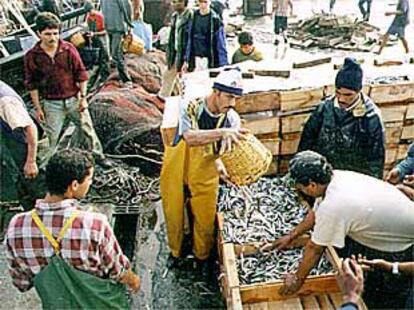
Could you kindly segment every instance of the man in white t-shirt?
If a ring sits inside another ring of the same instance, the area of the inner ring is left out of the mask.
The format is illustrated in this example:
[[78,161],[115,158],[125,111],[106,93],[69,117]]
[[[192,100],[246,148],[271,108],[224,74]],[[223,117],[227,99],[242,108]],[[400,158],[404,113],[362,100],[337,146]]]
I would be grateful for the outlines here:
[[[333,246],[340,249],[341,256],[348,256],[352,254],[361,254],[370,258],[394,258],[394,261],[413,261],[414,227],[414,202],[409,199],[395,187],[385,182],[369,176],[351,171],[333,170],[331,166],[323,156],[312,151],[305,151],[297,154],[290,163],[289,171],[291,176],[295,181],[297,190],[309,196],[316,198],[321,198],[319,202],[315,203],[313,220],[298,225],[289,235],[290,241],[313,227],[312,237],[306,246],[303,259],[296,273],[287,275],[284,286],[281,290],[281,294],[292,294],[299,290],[310,271],[319,260],[327,246]],[[372,277],[367,277],[364,299],[369,308],[404,307],[404,303],[413,284],[410,278],[401,275],[390,277],[377,274]]]

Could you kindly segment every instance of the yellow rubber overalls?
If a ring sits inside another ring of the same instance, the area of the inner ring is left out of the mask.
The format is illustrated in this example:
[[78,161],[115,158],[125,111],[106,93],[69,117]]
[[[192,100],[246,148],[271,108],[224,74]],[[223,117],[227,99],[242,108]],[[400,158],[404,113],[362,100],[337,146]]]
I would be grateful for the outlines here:
[[[189,147],[183,139],[174,147],[166,146],[165,148],[163,165],[161,171],[160,184],[162,201],[167,228],[168,241],[171,252],[174,257],[180,257],[182,243],[184,235],[184,217],[185,199],[184,189],[187,185],[191,195],[189,200],[194,221],[193,224],[193,251],[196,257],[201,260],[207,259],[214,242],[214,226],[219,180],[219,176],[215,167],[215,161],[218,157],[214,153],[212,144],[205,146],[193,147]],[[197,118],[197,110],[201,108],[200,101],[195,100],[189,104],[195,113],[189,113],[191,119],[193,124],[192,128],[198,129]],[[225,115],[218,122],[217,129],[222,125]]]

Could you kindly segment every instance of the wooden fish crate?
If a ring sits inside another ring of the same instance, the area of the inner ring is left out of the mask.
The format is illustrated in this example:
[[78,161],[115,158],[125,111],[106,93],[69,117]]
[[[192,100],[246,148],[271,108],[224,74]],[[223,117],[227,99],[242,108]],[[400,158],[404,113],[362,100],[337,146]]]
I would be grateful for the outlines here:
[[[305,281],[300,291],[296,294],[286,297],[279,294],[279,289],[284,285],[282,280],[273,282],[247,285],[240,284],[236,264],[237,255],[242,251],[249,251],[249,244],[241,247],[232,243],[226,243],[223,238],[224,216],[221,212],[217,214],[218,232],[218,250],[221,269],[220,284],[223,296],[226,302],[227,308],[236,310],[247,309],[332,309],[339,307],[342,303],[342,295],[336,280],[335,274],[331,274],[315,276],[309,276]],[[328,257],[335,269],[339,268],[339,259],[336,253],[332,247],[328,247],[327,253]],[[360,303],[360,309],[367,309],[362,300]],[[299,243],[303,244],[307,239],[303,239]]]
[[280,110],[280,103],[279,92],[275,91],[267,91],[265,92],[251,93],[247,94],[236,100],[236,106],[235,108],[238,113],[246,113],[263,111],[274,110]]
[[399,102],[403,102],[408,100],[412,100],[414,97],[414,81],[407,81],[405,82],[400,82],[389,84],[378,84],[370,85],[369,95],[374,102],[378,105],[389,103]]

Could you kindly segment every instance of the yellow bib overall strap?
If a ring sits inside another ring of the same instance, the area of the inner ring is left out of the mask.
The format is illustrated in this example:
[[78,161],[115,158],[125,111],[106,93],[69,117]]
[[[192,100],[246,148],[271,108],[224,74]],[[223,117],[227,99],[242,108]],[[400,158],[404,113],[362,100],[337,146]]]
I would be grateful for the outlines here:
[[55,253],[48,261],[48,264],[34,277],[33,284],[42,302],[42,308],[47,310],[64,309],[94,309],[98,310],[107,309],[120,310],[129,308],[125,286],[109,279],[100,278],[96,276],[77,269],[64,260],[60,255],[60,243],[69,227],[71,226],[79,211],[74,211],[70,217],[64,224],[56,239],[52,235],[50,231],[46,228],[35,211],[32,211],[31,214],[34,221],[41,231],[52,245]]
[[52,234],[45,226],[36,212],[36,210],[32,210],[31,213],[32,218],[40,230],[51,244],[53,248],[56,255],[60,254],[60,241],[63,239],[64,235],[68,229],[72,224],[78,213],[78,211],[74,211],[68,220],[66,221],[58,235],[57,239],[54,238]]
[[[187,109],[187,113],[191,120],[192,128],[196,130],[198,130],[199,129],[198,120],[200,116],[203,111],[203,103],[205,106],[205,99],[203,98],[197,98],[190,102]],[[218,146],[218,142],[213,142],[204,146],[205,154],[206,155],[211,155],[218,154],[219,150]],[[220,116],[214,129],[216,129],[221,128],[226,118],[226,113],[224,113],[220,115]]]

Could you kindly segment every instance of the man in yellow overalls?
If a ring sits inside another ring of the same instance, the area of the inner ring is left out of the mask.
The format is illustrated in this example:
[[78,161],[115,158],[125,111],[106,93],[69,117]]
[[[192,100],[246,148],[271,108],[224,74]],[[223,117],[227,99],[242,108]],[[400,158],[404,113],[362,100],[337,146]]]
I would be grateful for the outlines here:
[[205,266],[214,242],[214,225],[219,179],[219,175],[225,178],[227,174],[222,163],[218,157],[219,152],[223,152],[231,149],[232,145],[242,139],[247,130],[240,128],[240,117],[233,109],[235,105],[235,98],[242,95],[242,79],[240,70],[236,68],[223,70],[218,76],[214,83],[212,92],[206,97],[181,103],[181,114],[177,133],[172,147],[166,147],[161,175],[161,193],[167,228],[169,245],[171,252],[169,260],[170,265],[176,266],[181,255],[181,251],[184,234],[184,214],[185,201],[188,197],[193,220],[193,252],[202,271]]

